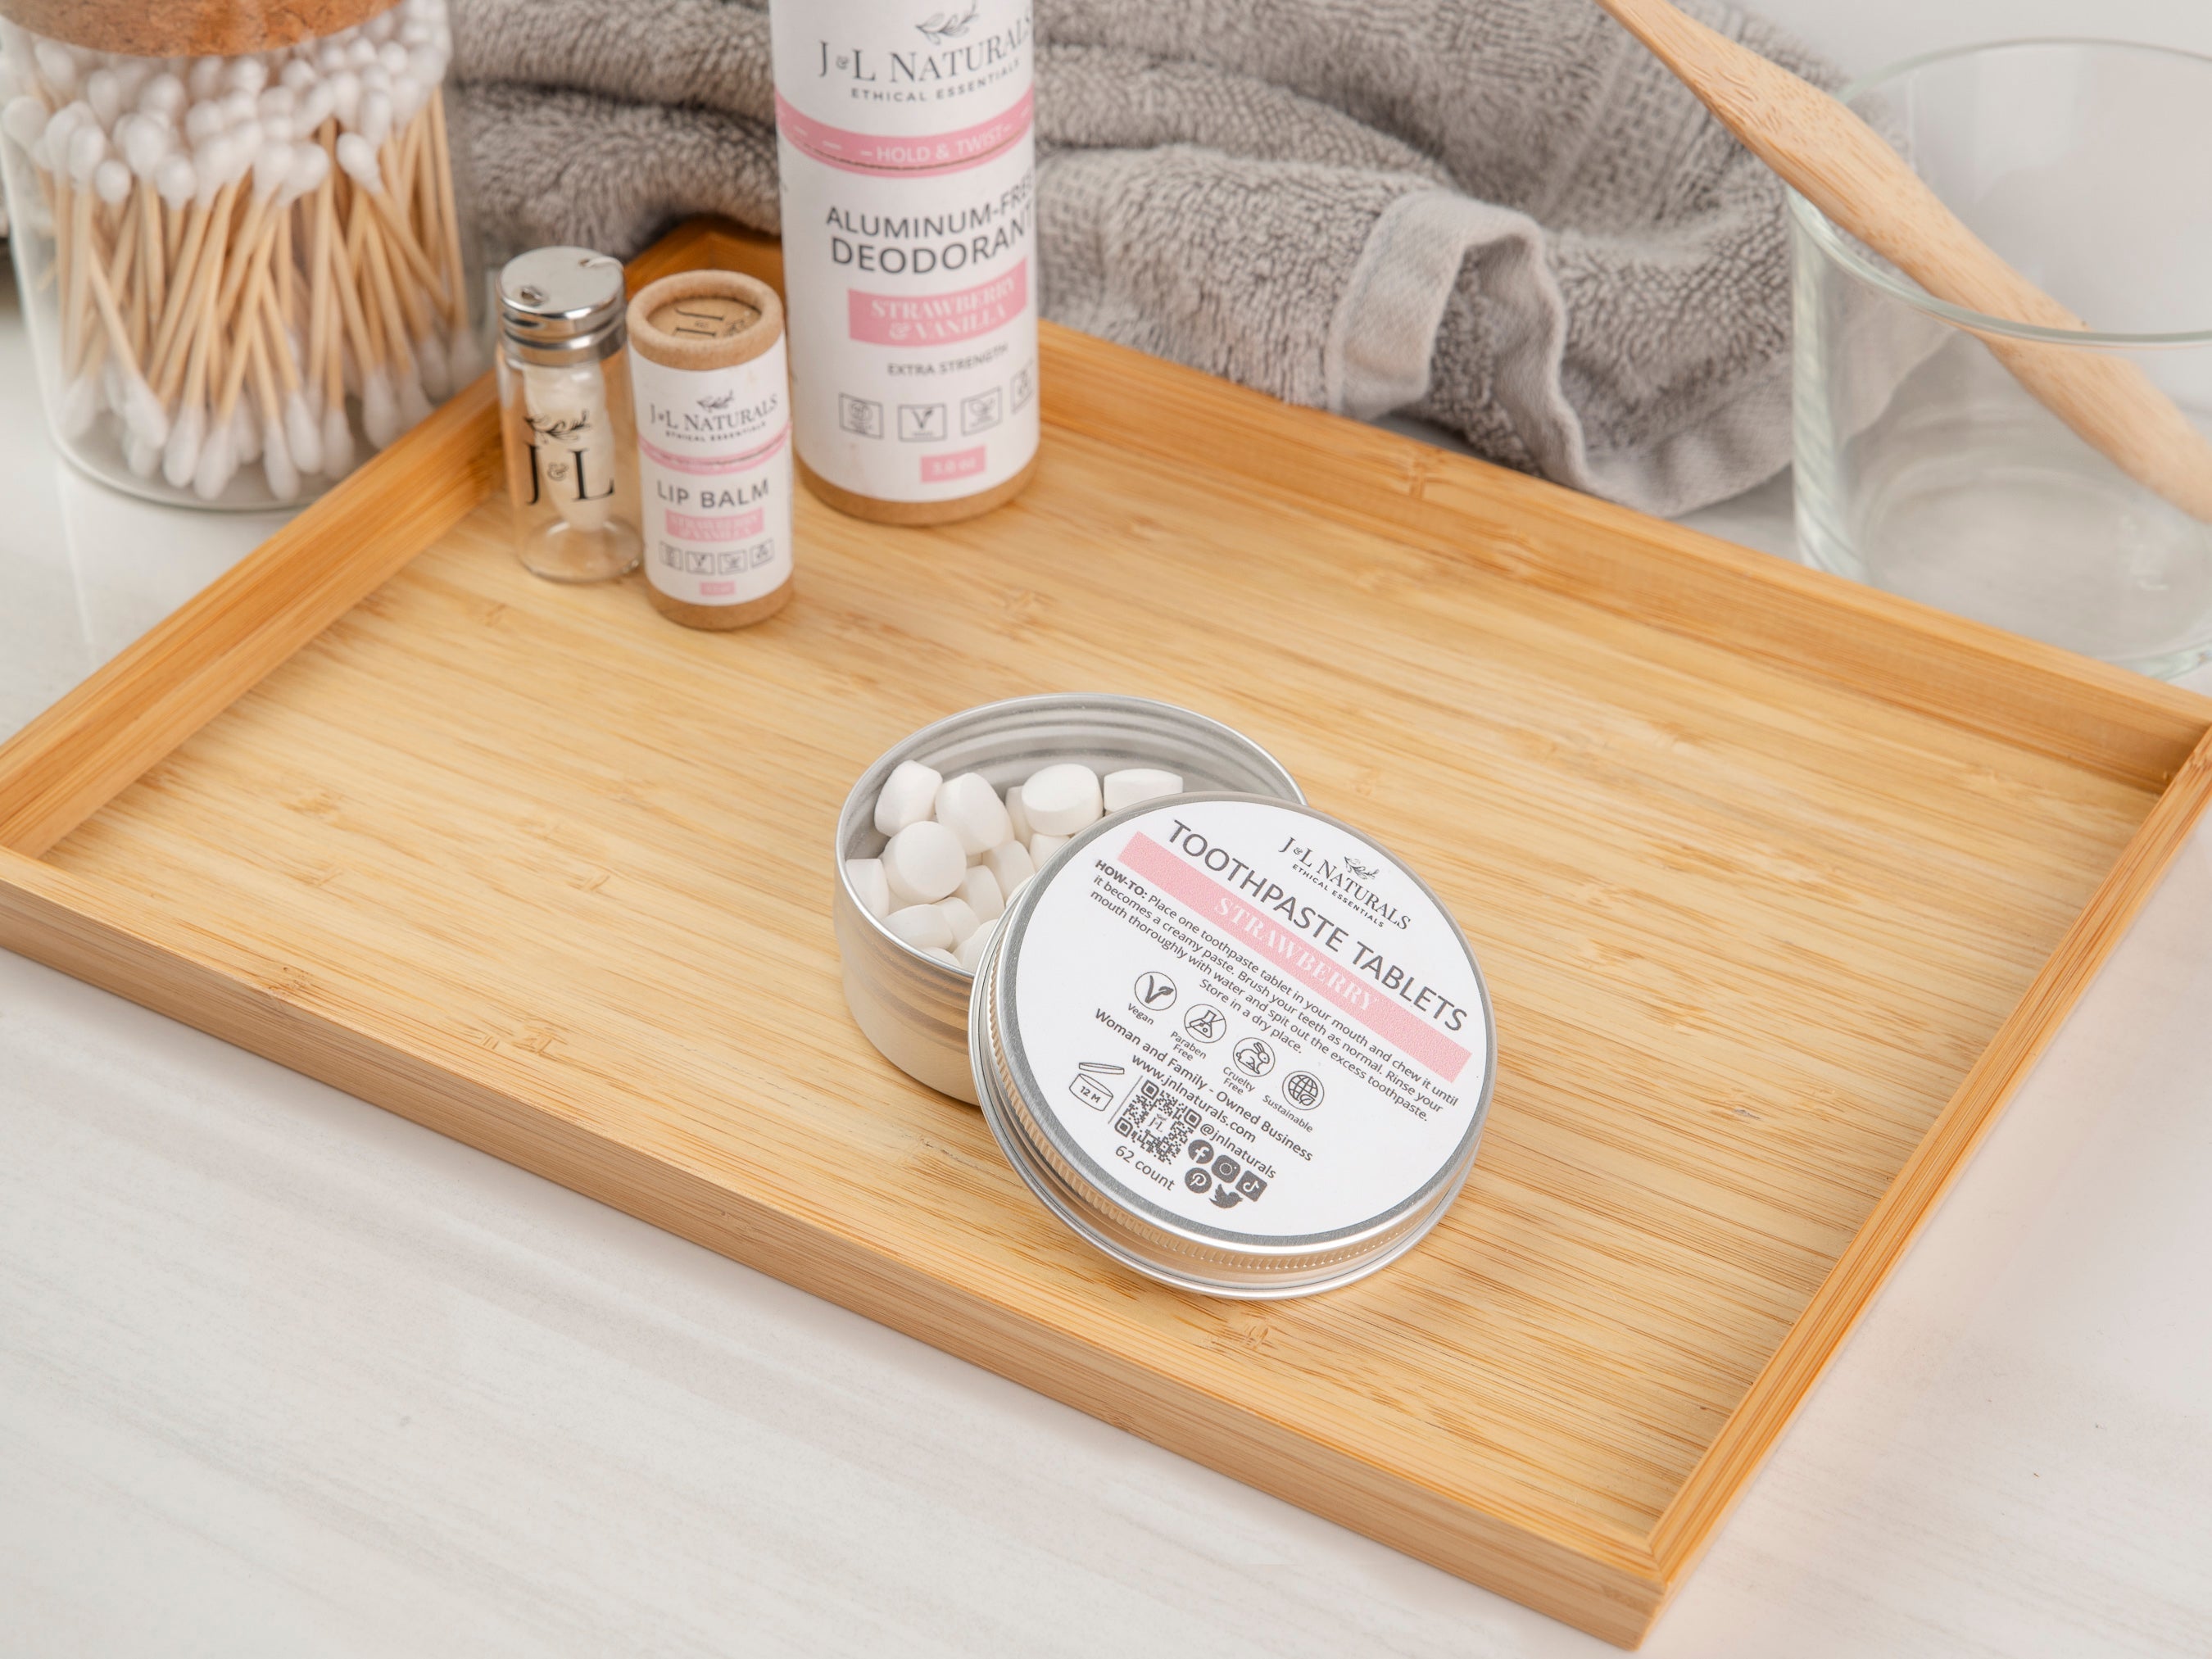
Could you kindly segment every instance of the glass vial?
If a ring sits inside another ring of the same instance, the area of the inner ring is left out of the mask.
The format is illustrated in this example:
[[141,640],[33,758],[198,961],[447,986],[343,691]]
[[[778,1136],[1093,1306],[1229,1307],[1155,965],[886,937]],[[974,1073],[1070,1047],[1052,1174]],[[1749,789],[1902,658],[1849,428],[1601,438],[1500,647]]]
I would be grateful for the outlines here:
[[635,436],[628,358],[623,268],[613,258],[582,248],[557,246],[533,250],[507,263],[497,283],[501,334],[498,360],[502,433],[518,555],[526,568],[546,580],[590,583],[619,577],[637,566],[641,553]]

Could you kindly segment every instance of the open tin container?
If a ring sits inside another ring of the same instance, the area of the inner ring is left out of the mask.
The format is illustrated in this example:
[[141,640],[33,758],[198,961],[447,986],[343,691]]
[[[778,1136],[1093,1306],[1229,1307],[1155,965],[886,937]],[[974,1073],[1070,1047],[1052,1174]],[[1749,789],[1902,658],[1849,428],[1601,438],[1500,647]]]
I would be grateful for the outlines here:
[[[897,1066],[940,1091],[980,1106],[1007,1159],[1046,1206],[1102,1252],[1162,1282],[1215,1296],[1256,1299],[1304,1295],[1346,1284],[1396,1259],[1442,1218],[1471,1168],[1495,1077],[1495,1021],[1480,969],[1460,927],[1428,885],[1378,842],[1311,808],[1273,757],[1228,727],[1168,705],[1114,696],[1046,696],[988,705],[928,726],[885,754],[857,782],[839,818],[836,918],[848,1003],[866,1036]],[[899,940],[860,901],[844,865],[881,852],[872,808],[884,780],[907,759],[948,775],[976,770],[1001,792],[1053,761],[1178,770],[1194,792],[1109,814],[1075,836],[1014,895],[972,977]]]
[[906,761],[916,761],[946,775],[979,771],[1001,795],[1042,766],[1060,760],[1080,763],[1102,774],[1139,765],[1175,770],[1192,789],[1253,793],[1298,803],[1304,798],[1285,769],[1256,744],[1218,721],[1173,705],[1113,694],[1051,694],[1003,701],[964,710],[916,732],[884,754],[858,779],[841,812],[836,833],[835,921],[846,1001],[865,1035],[892,1063],[934,1090],[975,1105],[979,1101],[967,1045],[970,975],[933,960],[898,938],[867,911],[852,886],[846,860],[878,857],[887,840],[872,823],[876,799],[890,773]]

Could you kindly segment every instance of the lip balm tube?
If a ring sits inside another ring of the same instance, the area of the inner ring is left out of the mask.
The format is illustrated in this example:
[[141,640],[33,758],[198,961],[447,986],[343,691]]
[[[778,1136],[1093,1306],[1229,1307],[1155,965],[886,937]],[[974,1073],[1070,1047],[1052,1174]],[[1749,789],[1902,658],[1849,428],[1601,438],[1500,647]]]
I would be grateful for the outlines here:
[[646,288],[629,304],[629,327],[649,595],[661,614],[692,628],[729,630],[763,620],[782,609],[793,595],[793,495],[788,386],[782,307],[773,290],[750,277],[725,270],[697,270],[665,276]]

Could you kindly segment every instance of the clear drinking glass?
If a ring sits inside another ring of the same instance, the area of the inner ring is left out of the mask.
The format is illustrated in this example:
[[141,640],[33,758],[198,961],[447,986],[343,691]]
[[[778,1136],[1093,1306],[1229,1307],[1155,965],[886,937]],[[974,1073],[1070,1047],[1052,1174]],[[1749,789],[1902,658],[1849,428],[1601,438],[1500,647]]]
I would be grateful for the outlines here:
[[2145,372],[2201,430],[2212,434],[2212,58],[2141,46],[2087,40],[2023,40],[1931,53],[1847,87],[1844,100],[1893,138],[1948,204],[1995,250],[2098,331],[2064,334],[1978,314],[1935,300],[1794,194],[1796,501],[1799,547],[1809,563],[1958,613],[2157,675],[2179,674],[2212,656],[2212,530],[2135,481],[2035,400],[1976,335],[2047,343],[2051,349],[2121,354]]

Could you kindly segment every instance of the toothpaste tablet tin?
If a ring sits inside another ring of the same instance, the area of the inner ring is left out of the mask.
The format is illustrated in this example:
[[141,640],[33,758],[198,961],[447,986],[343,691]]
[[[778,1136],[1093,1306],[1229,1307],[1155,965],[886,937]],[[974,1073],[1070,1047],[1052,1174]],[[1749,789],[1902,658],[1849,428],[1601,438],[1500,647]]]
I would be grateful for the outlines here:
[[1131,809],[1087,830],[1023,889],[975,974],[969,1043],[981,1103],[1001,1148],[1038,1197],[1089,1243],[1139,1272],[1183,1288],[1238,1298],[1285,1297],[1335,1287],[1374,1271],[1410,1248],[1443,1217],[1471,1167],[1494,1079],[1496,1035],[1481,973],[1459,927],[1429,887],[1364,834],[1307,807],[1249,796],[1209,795]]

